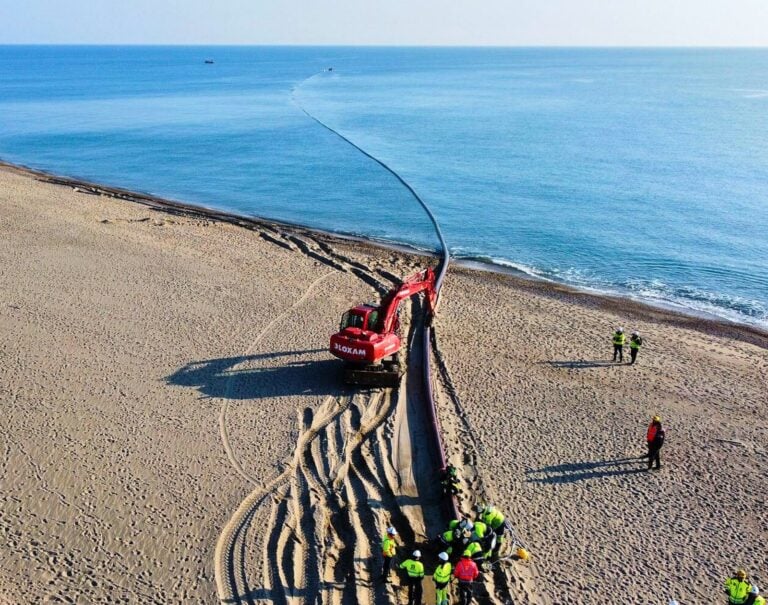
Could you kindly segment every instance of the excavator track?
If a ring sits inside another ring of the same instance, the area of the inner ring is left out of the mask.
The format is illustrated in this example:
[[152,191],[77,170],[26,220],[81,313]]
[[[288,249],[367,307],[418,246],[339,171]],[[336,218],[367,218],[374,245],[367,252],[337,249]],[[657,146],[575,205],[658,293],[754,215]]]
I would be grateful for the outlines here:
[[359,386],[387,388],[397,388],[401,381],[404,373],[404,369],[398,361],[385,361],[378,365],[374,366],[364,366],[362,367],[351,364],[345,366],[343,375],[345,384]]

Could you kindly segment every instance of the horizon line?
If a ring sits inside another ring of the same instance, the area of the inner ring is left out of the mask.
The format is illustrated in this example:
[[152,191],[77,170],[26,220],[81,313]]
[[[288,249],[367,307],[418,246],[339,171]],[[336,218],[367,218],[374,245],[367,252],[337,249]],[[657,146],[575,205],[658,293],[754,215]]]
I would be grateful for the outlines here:
[[9,43],[0,43],[0,47],[16,47],[20,46],[51,47],[69,46],[74,47],[165,47],[208,48],[212,47],[231,48],[431,48],[450,49],[454,48],[475,49],[483,48],[494,49],[657,49],[688,49],[693,50],[704,49],[768,49],[768,45],[686,45],[680,44],[658,45],[576,44],[571,45],[557,44],[521,44],[517,45],[481,44],[370,44],[284,43],[146,43],[133,42],[113,43],[79,42],[11,42]]

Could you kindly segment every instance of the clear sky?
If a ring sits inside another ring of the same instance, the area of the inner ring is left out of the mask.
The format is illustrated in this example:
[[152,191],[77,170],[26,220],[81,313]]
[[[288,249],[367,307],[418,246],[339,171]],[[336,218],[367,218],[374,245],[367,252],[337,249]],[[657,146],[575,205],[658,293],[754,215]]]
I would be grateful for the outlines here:
[[520,45],[655,46],[768,46],[768,0],[0,0],[0,44],[30,43],[117,44],[209,44],[478,45],[515,46]]

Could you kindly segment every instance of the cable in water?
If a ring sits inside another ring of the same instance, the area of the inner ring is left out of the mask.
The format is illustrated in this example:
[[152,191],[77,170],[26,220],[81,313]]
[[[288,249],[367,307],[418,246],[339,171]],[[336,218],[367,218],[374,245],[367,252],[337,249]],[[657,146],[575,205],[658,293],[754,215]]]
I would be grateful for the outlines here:
[[384,162],[371,154],[308,111],[297,98],[296,94],[302,86],[314,78],[331,70],[324,70],[305,79],[292,89],[291,98],[294,104],[306,115],[315,122],[338,137],[364,155],[378,164],[397,179],[423,208],[432,223],[441,245],[443,258],[436,282],[436,290],[439,292],[450,258],[449,251],[438,222],[429,207],[408,182],[403,179],[397,172]]

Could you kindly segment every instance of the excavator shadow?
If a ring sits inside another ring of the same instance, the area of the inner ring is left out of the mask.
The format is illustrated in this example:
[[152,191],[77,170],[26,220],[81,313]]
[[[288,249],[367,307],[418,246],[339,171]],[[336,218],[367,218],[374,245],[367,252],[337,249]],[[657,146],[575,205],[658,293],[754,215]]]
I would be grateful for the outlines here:
[[[555,484],[570,483],[582,480],[603,478],[612,476],[642,473],[646,471],[646,467],[643,457],[625,457],[608,460],[579,462],[554,465],[525,471],[529,476],[525,481],[531,483],[540,483]],[[643,463],[641,467],[624,465]]]
[[[195,388],[205,397],[237,400],[260,399],[283,396],[315,394],[324,395],[341,393],[341,364],[331,359],[318,360],[305,358],[326,349],[309,350],[230,357],[189,363],[165,378],[166,384]],[[297,357],[301,360],[275,365],[273,360],[283,357]]]

